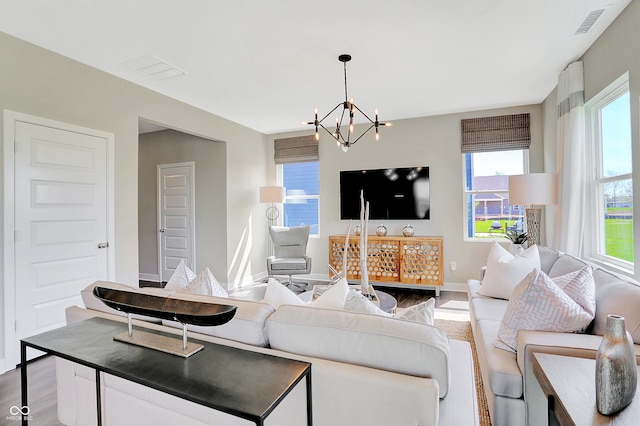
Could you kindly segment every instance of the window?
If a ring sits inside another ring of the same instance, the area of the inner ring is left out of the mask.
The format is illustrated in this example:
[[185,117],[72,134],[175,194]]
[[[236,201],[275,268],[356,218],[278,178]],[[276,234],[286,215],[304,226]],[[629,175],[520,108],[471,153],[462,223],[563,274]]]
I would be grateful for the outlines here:
[[465,215],[466,239],[483,238],[502,238],[511,231],[520,233],[524,231],[524,213],[519,206],[511,206],[509,202],[508,186],[509,176],[528,173],[528,152],[531,140],[530,129],[530,113],[517,114],[465,119],[461,120],[461,151],[463,155],[465,178],[464,176]]
[[633,203],[631,134],[630,98],[627,74],[587,104],[587,116],[590,122],[591,161],[593,173],[589,189],[589,200],[593,214],[588,218],[587,229],[597,230],[586,238],[587,250],[592,256],[632,270],[634,259],[633,222]]
[[283,206],[283,226],[291,226],[310,225],[310,235],[319,235],[319,160],[318,143],[313,135],[308,135],[274,140],[274,159],[278,172],[278,180],[286,189],[286,194]]
[[519,175],[527,172],[528,150],[509,150],[503,151],[464,153],[466,216],[466,238],[489,238],[504,237],[507,231],[524,232],[524,211],[518,206],[509,205],[508,181],[509,175]]
[[291,226],[310,225],[310,235],[319,235],[319,162],[309,162],[282,164],[281,168],[282,172],[282,184],[286,189],[286,195],[283,207],[283,226]]

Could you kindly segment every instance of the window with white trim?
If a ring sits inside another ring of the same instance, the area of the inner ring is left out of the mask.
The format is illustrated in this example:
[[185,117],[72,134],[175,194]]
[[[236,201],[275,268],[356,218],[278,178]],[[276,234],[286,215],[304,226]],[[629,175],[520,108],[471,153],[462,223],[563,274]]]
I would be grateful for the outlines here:
[[524,233],[524,209],[520,206],[513,206],[509,203],[508,180],[510,175],[520,175],[527,172],[528,150],[508,150],[506,151],[496,151],[469,153],[464,153],[465,186],[466,238],[503,238],[510,232]]
[[319,205],[320,199],[319,186],[319,161],[318,142],[313,135],[278,139],[274,140],[274,158],[277,168],[277,177],[278,183],[286,188],[286,194],[283,206],[282,225],[287,226],[297,226],[306,225],[310,226],[310,235],[319,235]]
[[281,165],[281,180],[282,184],[286,189],[286,195],[283,206],[283,226],[291,226],[310,225],[310,235],[319,235],[319,203],[320,199],[319,188],[319,162],[313,162],[291,163]]
[[520,206],[512,206],[509,202],[508,184],[509,176],[528,173],[528,152],[530,144],[530,114],[509,115],[464,119],[461,123],[463,166],[464,176],[465,239],[505,238],[508,233],[514,232],[519,234],[524,232],[524,212]]
[[585,245],[586,253],[599,260],[612,263],[629,270],[633,270],[634,260],[633,216],[632,153],[630,99],[628,76],[627,73],[586,104],[588,126],[588,138],[591,146],[590,159],[592,173],[587,198],[590,205],[586,228],[596,232],[586,232]]

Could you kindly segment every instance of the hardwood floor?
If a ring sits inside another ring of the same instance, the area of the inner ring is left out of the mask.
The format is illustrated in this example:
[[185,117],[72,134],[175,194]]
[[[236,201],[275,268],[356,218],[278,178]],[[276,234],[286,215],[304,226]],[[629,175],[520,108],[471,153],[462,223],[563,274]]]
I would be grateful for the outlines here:
[[[30,418],[29,424],[36,426],[56,426],[61,425],[57,417],[57,396],[55,366],[54,357],[47,356],[31,362],[28,366],[28,379]],[[20,376],[20,369],[16,368],[0,376],[0,425],[19,426],[21,417],[14,418],[11,414],[11,407],[21,407]]]
[[[55,367],[54,357],[47,356],[32,362],[28,367],[30,414],[32,418],[29,424],[37,426],[57,426],[62,424],[57,421],[57,397]],[[435,292],[431,290],[420,290],[383,287],[377,287],[381,290],[395,297],[398,302],[398,307],[406,307],[414,305],[430,298],[435,297],[437,309],[462,312],[468,311],[467,294],[462,292],[441,291],[439,298],[435,296]],[[11,417],[10,411],[12,406],[21,407],[20,390],[20,369],[16,368],[0,376],[0,426],[17,426],[19,422]],[[141,282],[140,286],[159,286],[158,283]]]

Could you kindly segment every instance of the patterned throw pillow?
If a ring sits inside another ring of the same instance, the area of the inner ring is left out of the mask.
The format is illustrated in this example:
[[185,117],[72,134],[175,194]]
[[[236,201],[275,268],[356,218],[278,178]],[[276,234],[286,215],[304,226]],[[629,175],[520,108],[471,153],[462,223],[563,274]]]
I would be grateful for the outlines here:
[[519,330],[530,330],[560,332],[583,332],[594,318],[595,308],[595,284],[589,267],[575,273],[556,278],[573,295],[580,295],[580,302],[575,301],[571,296],[543,272],[537,269],[528,274],[514,290],[500,325],[496,347],[512,352],[516,352],[517,346],[517,338]]
[[187,286],[177,289],[177,292],[195,294],[228,298],[228,293],[215,278],[208,267],[205,267]]
[[398,310],[393,317],[399,319],[415,322],[432,326],[434,325],[434,317],[435,299],[431,298],[428,300],[416,305]]
[[478,293],[485,296],[504,299],[510,299],[513,290],[522,280],[526,276],[535,268],[540,269],[541,266],[539,253],[536,245],[531,246],[526,250],[519,251],[515,256],[494,241],[489,252],[486,265],[487,269]]
[[197,275],[187,267],[183,259],[182,259],[172,275],[168,281],[164,288],[168,290],[177,290],[186,287]]
[[401,308],[394,314],[387,313],[382,310],[376,305],[357,290],[352,289],[348,292],[344,306],[344,309],[348,311],[362,313],[384,316],[409,321],[415,322],[432,326],[434,325],[434,317],[435,299],[431,298],[425,302],[405,308]]

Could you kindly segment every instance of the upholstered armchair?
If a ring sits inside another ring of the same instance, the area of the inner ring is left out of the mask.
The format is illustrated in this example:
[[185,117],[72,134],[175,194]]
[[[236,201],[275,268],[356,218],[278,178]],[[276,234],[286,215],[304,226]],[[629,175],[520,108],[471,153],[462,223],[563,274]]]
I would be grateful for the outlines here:
[[306,253],[306,248],[310,231],[310,226],[285,227],[279,226],[271,226],[269,230],[274,249],[275,255],[267,257],[267,271],[269,276],[278,275],[285,275],[289,276],[289,280],[285,285],[289,286],[294,285],[292,275],[310,274],[311,270],[311,259]]

